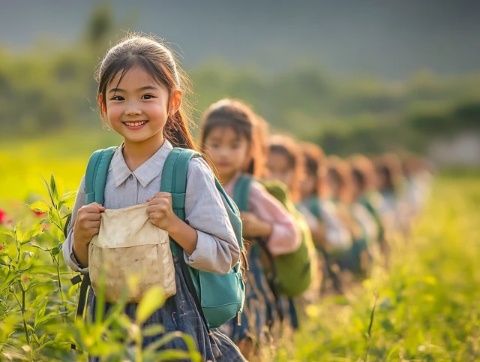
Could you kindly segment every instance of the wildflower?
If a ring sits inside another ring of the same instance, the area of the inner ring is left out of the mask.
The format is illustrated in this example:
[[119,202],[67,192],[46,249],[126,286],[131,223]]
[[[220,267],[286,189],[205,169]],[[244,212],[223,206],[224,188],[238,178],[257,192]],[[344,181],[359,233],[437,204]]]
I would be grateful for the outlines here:
[[0,225],[3,225],[7,223],[7,221],[8,221],[6,212],[4,210],[0,209]]
[[41,218],[45,216],[46,214],[47,213],[38,209],[33,209],[32,211],[36,217]]

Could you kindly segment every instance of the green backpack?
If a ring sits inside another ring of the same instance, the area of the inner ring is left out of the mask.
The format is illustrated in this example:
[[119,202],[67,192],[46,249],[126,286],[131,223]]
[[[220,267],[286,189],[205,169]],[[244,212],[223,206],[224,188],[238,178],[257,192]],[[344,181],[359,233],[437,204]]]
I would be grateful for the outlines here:
[[[181,247],[172,238],[170,244],[173,255],[178,256],[190,291],[199,309],[202,313],[206,325],[210,328],[216,328],[240,314],[243,309],[245,294],[245,286],[239,261],[227,274],[212,273],[195,269],[186,264]],[[162,173],[160,191],[171,193],[173,210],[178,217],[185,221],[185,199],[187,180],[187,175],[189,163],[192,158],[201,157],[199,153],[189,149],[174,148],[169,154],[165,162]],[[89,161],[85,178],[86,198],[86,203],[96,202],[100,204],[104,204],[104,192],[109,166],[116,147],[111,147],[106,149],[94,151]],[[239,210],[223,189],[216,178],[215,185],[220,194],[237,239],[240,249],[243,250],[242,228]],[[83,314],[84,303],[81,308],[79,303],[80,314]],[[82,283],[88,283],[88,275]],[[80,297],[82,299],[82,287]]]
[[[276,284],[279,289],[279,293],[291,297],[299,296],[308,289],[315,274],[315,266],[314,261],[315,250],[311,235],[308,226],[303,218],[292,202],[288,198],[285,188],[277,182],[263,183],[267,191],[278,200],[281,202],[290,215],[294,217],[297,227],[299,227],[302,235],[300,248],[291,253],[277,256],[272,258],[274,264],[273,268],[276,274]],[[235,185],[233,193],[233,197],[241,211],[248,211],[248,203],[252,177],[248,175],[241,175]]]

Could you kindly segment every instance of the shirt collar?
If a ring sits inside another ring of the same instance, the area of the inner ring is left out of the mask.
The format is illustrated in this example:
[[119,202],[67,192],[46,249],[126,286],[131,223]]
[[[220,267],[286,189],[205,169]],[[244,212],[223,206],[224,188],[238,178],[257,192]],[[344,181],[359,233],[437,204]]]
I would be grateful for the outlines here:
[[114,154],[111,162],[109,171],[113,177],[115,187],[118,187],[125,182],[128,177],[132,174],[137,178],[142,187],[146,187],[155,177],[159,175],[163,167],[165,161],[168,155],[173,148],[172,144],[167,140],[165,138],[163,145],[147,160],[134,171],[132,172],[128,167],[123,156],[122,147],[118,147]]

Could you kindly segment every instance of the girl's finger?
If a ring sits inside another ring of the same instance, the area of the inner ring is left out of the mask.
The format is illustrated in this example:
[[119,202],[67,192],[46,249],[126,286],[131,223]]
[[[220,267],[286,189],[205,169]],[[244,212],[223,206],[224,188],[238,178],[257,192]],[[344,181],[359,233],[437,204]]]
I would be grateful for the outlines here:
[[85,228],[88,229],[96,228],[97,229],[99,228],[101,224],[100,221],[90,221],[86,223],[85,224]]

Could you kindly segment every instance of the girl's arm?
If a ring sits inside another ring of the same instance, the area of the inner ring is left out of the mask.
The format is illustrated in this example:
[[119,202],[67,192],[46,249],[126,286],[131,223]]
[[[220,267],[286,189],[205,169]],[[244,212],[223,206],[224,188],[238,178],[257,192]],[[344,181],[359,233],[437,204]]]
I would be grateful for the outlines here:
[[298,209],[304,217],[310,230],[315,243],[315,244],[320,246],[325,247],[326,241],[326,231],[325,224],[308,210],[305,206],[300,205]]
[[[194,249],[191,253],[185,247],[185,260],[191,266],[197,269],[221,273],[226,273],[239,261],[240,249],[220,194],[216,188],[213,173],[203,159],[195,158],[190,163],[188,173],[185,206],[186,224],[196,231],[196,243]],[[188,229],[181,227],[183,231],[188,232]]]
[[84,178],[82,178],[78,191],[71,218],[67,230],[68,230],[67,237],[62,246],[62,250],[64,259],[67,264],[72,270],[77,271],[84,273],[88,273],[88,268],[80,264],[75,255],[73,251],[74,238],[73,231],[73,226],[76,220],[77,215],[80,208],[85,205],[85,183]]
[[294,219],[285,209],[282,204],[266,191],[262,185],[255,181],[252,181],[249,200],[249,208],[256,217],[271,225],[271,232],[266,243],[270,251],[274,255],[280,255],[290,253],[296,250],[300,246],[301,240],[300,234],[296,227]]

